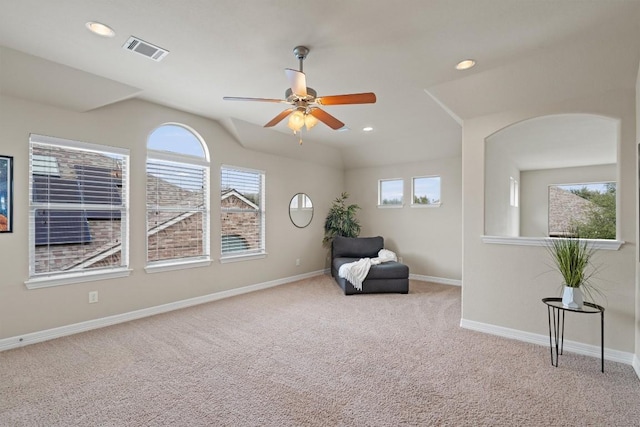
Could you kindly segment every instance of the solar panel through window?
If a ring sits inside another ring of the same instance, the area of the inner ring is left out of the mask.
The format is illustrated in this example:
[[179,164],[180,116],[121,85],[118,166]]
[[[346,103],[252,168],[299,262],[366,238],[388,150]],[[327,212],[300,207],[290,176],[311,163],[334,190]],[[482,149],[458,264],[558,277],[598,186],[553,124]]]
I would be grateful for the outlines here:
[[35,235],[36,245],[57,244],[82,243],[88,243],[92,241],[86,214],[82,211],[37,209],[35,216]]
[[34,202],[47,203],[81,203],[82,200],[77,181],[73,180],[59,178],[48,176],[39,176],[33,175],[33,188],[32,193]]

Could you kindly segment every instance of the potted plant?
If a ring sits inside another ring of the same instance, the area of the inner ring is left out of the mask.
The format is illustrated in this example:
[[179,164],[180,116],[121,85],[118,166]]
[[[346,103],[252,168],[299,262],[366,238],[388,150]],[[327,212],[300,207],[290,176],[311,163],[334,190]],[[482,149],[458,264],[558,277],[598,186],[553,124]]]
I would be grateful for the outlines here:
[[594,274],[596,270],[592,263],[592,258],[594,254],[594,249],[590,246],[586,240],[581,240],[577,234],[568,233],[569,237],[551,239],[548,248],[555,267],[564,279],[562,302],[565,307],[579,309],[583,307],[583,292],[593,301],[594,293],[599,293],[598,289],[593,285],[592,280]]
[[347,205],[345,203],[349,193],[343,192],[340,197],[335,199],[327,215],[324,226],[325,232],[323,240],[323,244],[330,246],[334,236],[357,237],[360,232],[360,225],[356,215],[356,211],[361,208],[356,204]]

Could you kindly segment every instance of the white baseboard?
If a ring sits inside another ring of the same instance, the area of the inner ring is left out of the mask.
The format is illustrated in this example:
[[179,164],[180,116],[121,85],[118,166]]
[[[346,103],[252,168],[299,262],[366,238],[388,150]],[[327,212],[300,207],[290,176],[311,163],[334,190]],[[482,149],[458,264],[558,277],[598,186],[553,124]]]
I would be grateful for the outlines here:
[[[499,336],[507,338],[549,347],[550,343],[548,335],[537,334],[469,320],[461,319],[460,326],[467,329]],[[568,340],[564,340],[564,350],[578,354],[600,358],[601,354],[601,350],[600,346],[590,345]],[[634,358],[638,358],[632,353],[619,351],[605,348],[605,360],[613,361],[631,365],[635,363]],[[634,367],[637,374],[640,370],[639,367]]]
[[639,355],[634,355],[632,365],[639,379],[640,379],[640,358],[637,356]]
[[462,286],[462,281],[457,279],[452,279],[430,276],[413,274],[409,274],[409,279],[414,280],[423,281],[442,284],[449,285],[458,286]]
[[235,296],[273,287],[325,274],[327,270],[321,270],[312,272],[229,290],[173,302],[161,305],[87,321],[8,338],[0,339],[0,351],[6,350],[74,334],[121,323],[192,306]]

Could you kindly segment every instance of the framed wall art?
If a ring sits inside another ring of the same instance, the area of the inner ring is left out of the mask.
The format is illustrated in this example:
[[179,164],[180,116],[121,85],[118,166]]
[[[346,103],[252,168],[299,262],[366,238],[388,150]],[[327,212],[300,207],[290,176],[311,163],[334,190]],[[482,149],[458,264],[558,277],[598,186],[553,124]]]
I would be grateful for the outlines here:
[[0,233],[13,231],[13,167],[13,157],[0,155]]

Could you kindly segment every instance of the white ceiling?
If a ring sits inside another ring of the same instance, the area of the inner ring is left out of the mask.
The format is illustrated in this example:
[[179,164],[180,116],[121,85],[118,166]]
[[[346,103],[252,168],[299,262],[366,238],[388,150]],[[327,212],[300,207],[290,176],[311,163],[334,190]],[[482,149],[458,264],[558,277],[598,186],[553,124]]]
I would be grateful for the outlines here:
[[[304,137],[304,144],[326,144],[340,148],[347,168],[407,162],[461,155],[462,120],[524,106],[538,106],[617,88],[634,90],[640,56],[640,1],[509,0],[325,0],[316,2],[297,0],[55,0],[0,0],[0,71],[0,92],[85,112],[133,96],[219,120],[242,145],[258,150],[287,156],[286,143],[295,151],[299,143],[283,122],[272,130],[261,127],[285,107],[280,104],[222,101],[223,96],[282,98],[287,85],[283,68],[299,68],[291,49],[300,44],[312,49],[304,65],[308,83],[320,96],[373,91],[379,100],[374,104],[323,107],[350,127],[349,132],[336,132],[320,124]],[[120,48],[132,34],[171,52],[159,63]],[[90,20],[103,22],[117,31],[114,38],[101,38],[86,31],[84,24]],[[479,61],[475,68],[463,72],[454,70],[455,62],[470,57]],[[368,134],[360,130],[367,124],[376,129]],[[296,150],[296,157],[304,157],[306,151]]]

